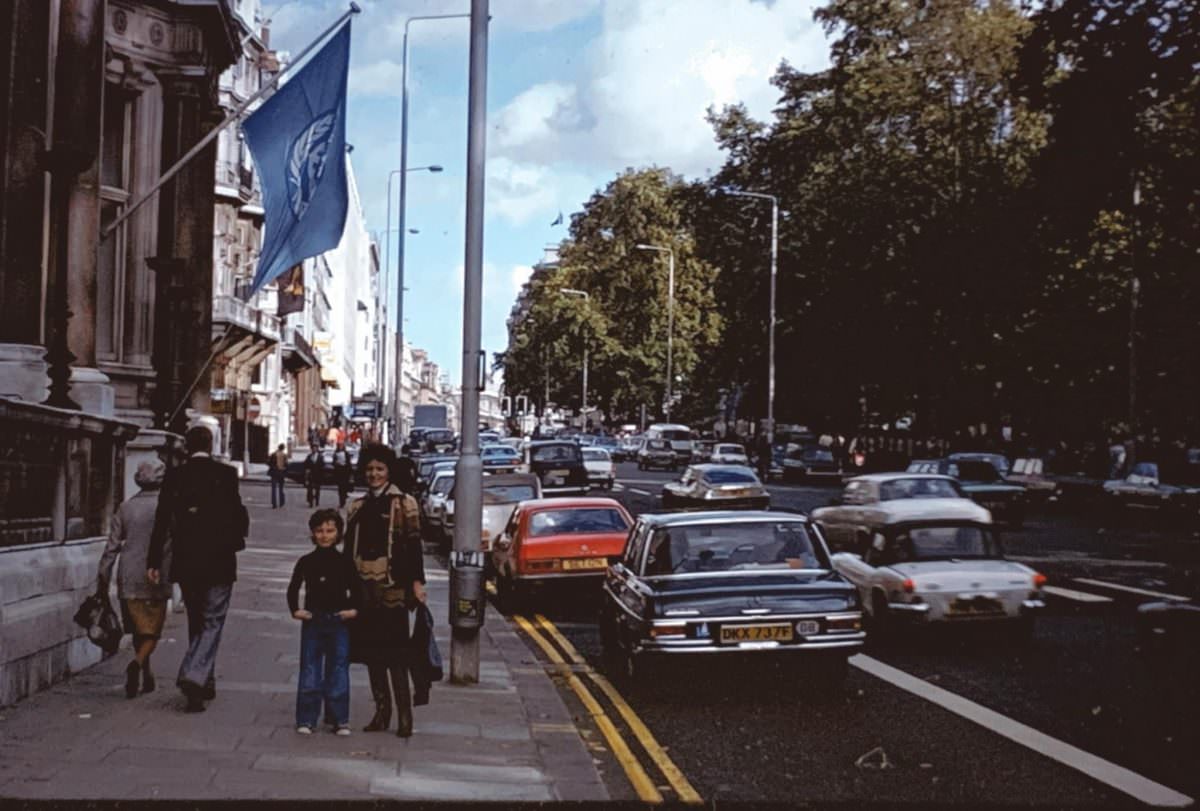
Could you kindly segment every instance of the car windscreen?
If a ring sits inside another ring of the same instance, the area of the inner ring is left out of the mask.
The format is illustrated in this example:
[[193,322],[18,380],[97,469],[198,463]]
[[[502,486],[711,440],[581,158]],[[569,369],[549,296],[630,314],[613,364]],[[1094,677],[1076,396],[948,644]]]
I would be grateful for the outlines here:
[[488,485],[483,488],[483,505],[507,504],[536,498],[536,493],[533,485]]
[[664,440],[648,440],[645,445],[647,450],[670,450],[670,446],[668,442]]
[[675,526],[660,528],[653,533],[645,566],[645,576],[746,570],[829,569],[829,563],[823,549],[803,523],[798,521],[755,521]]
[[993,532],[975,526],[941,526],[910,528],[896,536],[896,558],[898,562],[913,561],[970,558],[995,558],[1001,555],[999,543]]
[[625,533],[628,529],[628,524],[618,510],[609,508],[579,508],[575,509],[545,510],[534,513],[529,519],[529,533],[531,537],[580,533]]
[[716,446],[715,454],[745,455],[745,449],[740,445],[736,445],[725,444]]
[[668,429],[659,432],[661,438],[672,441],[691,441],[691,433],[688,431],[677,429]]
[[960,495],[951,481],[943,479],[921,478],[914,477],[882,482],[880,486],[880,501],[887,501],[916,498],[956,498]]
[[718,469],[706,471],[703,475],[704,481],[712,485],[733,484],[757,484],[759,479],[748,469],[743,470],[733,469]]
[[562,444],[535,448],[532,452],[532,460],[536,462],[572,462],[581,461],[580,450],[577,446]]
[[607,451],[599,448],[585,448],[582,450],[584,461],[610,461],[611,459]]

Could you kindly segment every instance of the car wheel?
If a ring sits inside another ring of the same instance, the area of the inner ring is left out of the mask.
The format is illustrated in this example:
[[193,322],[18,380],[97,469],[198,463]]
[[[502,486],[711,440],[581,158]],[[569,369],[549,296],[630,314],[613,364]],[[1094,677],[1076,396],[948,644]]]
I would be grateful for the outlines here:
[[889,635],[893,629],[893,617],[886,596],[880,591],[876,591],[872,595],[870,614],[865,619],[869,617],[870,633]]

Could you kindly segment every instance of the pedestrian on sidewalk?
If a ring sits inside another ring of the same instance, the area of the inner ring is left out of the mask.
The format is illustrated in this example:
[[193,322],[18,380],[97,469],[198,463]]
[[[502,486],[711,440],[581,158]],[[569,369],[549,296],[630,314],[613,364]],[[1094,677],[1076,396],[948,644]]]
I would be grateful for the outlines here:
[[307,498],[309,508],[319,507],[321,482],[323,476],[324,466],[323,451],[315,444],[310,447],[310,453],[304,461],[304,470]]
[[[349,735],[350,686],[349,681],[349,623],[356,618],[362,599],[361,581],[352,562],[335,548],[343,539],[344,523],[339,513],[332,509],[319,509],[309,517],[309,526],[315,549],[298,560],[286,593],[291,616],[302,621],[300,666],[296,708],[297,733],[312,734],[322,706],[326,706],[327,720],[334,724],[337,736]],[[304,588],[304,608],[298,607],[301,584]]]
[[349,453],[346,449],[344,443],[339,443],[333,455],[332,463],[334,479],[337,488],[339,501],[339,508],[344,509],[352,484],[352,468]]
[[186,462],[166,473],[158,501],[147,561],[147,577],[154,585],[163,582],[164,552],[169,539],[171,546],[170,580],[180,584],[187,612],[189,645],[180,666],[177,683],[187,700],[186,712],[203,712],[205,700],[215,699],[215,662],[236,576],[236,553],[244,548],[250,520],[240,497],[236,469],[211,459],[212,435],[206,427],[194,425],[185,435]]
[[366,663],[376,712],[364,732],[387,730],[390,724],[394,694],[400,738],[412,735],[412,709],[408,667],[409,612],[425,601],[425,578],[418,506],[411,493],[397,486],[399,471],[394,451],[382,445],[372,445],[363,450],[364,472],[368,493],[349,504],[344,552],[353,563],[363,584],[363,608],[350,630],[351,641],[350,662]]
[[285,444],[281,443],[278,447],[277,451],[270,456],[268,462],[268,471],[271,484],[271,499],[272,509],[285,506],[285,479],[288,457]]
[[[114,565],[118,559],[117,574],[118,596],[121,602],[124,626],[133,636],[134,659],[126,667],[125,695],[131,699],[138,695],[140,677],[142,692],[147,693],[156,689],[150,659],[160,637],[165,620],[167,601],[172,595],[171,585],[150,582],[147,576],[147,560],[160,488],[165,474],[165,465],[157,459],[140,463],[135,474],[139,492],[121,504],[111,519],[109,538],[99,564],[99,590],[107,594]],[[171,550],[168,546],[164,551],[162,566],[165,571],[170,571]]]

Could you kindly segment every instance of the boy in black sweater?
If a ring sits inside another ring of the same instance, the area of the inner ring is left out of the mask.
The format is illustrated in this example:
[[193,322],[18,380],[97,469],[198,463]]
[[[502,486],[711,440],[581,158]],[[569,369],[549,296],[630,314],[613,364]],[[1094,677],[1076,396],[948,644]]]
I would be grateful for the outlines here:
[[[300,668],[296,710],[297,733],[311,735],[317,723],[322,704],[326,706],[326,719],[336,725],[336,735],[349,736],[349,630],[345,622],[355,619],[362,600],[361,581],[353,563],[336,549],[344,530],[343,519],[335,509],[320,509],[310,516],[309,525],[315,549],[297,561],[287,592],[288,605],[293,617],[302,621]],[[299,592],[302,582],[305,590],[304,609],[299,608]]]

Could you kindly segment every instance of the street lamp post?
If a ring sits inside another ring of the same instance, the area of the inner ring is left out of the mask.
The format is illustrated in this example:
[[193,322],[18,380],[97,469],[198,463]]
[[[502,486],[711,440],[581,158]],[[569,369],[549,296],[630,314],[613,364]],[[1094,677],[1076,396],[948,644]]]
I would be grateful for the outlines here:
[[772,207],[771,240],[770,294],[768,333],[769,348],[768,353],[768,365],[767,439],[770,444],[774,442],[775,354],[776,292],[777,264],[777,248],[778,200],[776,195],[754,192],[726,189],[727,194],[771,201]]
[[[400,395],[402,390],[403,350],[403,261],[401,257],[398,269],[396,362],[397,366],[396,377],[393,388],[393,414],[396,439],[401,435],[401,416]],[[385,249],[384,268],[390,275],[390,242],[391,224],[392,180],[394,176],[401,175],[402,196],[404,185],[404,176],[407,172],[424,171],[439,173],[444,170],[440,164],[410,168],[394,169],[388,174],[387,191],[387,211],[385,223]],[[399,252],[403,255],[404,235],[403,230],[404,226],[403,205],[401,205],[400,232],[398,236]],[[386,351],[382,360],[386,363]]]
[[[581,416],[584,425],[580,427],[586,427],[586,417],[588,393],[588,350],[586,340],[583,340],[582,392],[581,407]],[[560,288],[559,292],[564,295],[576,297],[581,297],[590,303],[590,295],[585,291],[568,288]]]
[[[408,128],[408,51],[409,27],[413,22],[446,19],[469,18],[471,14],[449,14],[445,15],[426,15],[410,17],[405,21],[402,45],[401,148],[399,174],[400,178],[399,193],[397,277],[397,316],[395,400],[399,435],[400,395],[402,389],[403,367],[403,302],[404,280],[406,198],[407,185]],[[430,171],[441,171],[432,167],[428,167]]]
[[673,384],[672,373],[673,333],[674,272],[674,254],[673,249],[669,247],[645,244],[638,244],[634,246],[640,250],[663,252],[668,254],[669,263],[668,290],[668,323],[667,346],[666,385],[665,420],[670,423]]

